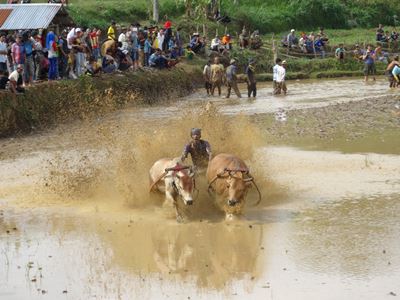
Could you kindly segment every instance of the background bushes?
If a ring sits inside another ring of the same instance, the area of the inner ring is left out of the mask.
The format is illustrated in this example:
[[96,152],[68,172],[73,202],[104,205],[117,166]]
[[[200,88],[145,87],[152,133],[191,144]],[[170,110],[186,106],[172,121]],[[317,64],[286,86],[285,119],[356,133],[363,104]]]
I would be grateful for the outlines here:
[[[221,14],[229,16],[233,21],[229,26],[230,30],[239,31],[245,26],[249,28],[258,28],[262,33],[281,32],[295,28],[305,30],[315,29],[321,26],[333,29],[342,28],[361,27],[374,28],[379,23],[387,25],[398,25],[400,17],[400,6],[397,1],[385,0],[256,0],[236,0],[236,5],[233,0],[221,0]],[[151,0],[71,0],[69,9],[76,22],[82,26],[97,26],[102,28],[107,27],[112,19],[128,24],[134,21],[141,21],[148,20],[151,15]],[[184,1],[174,0],[160,0],[160,19],[166,17],[176,21],[182,18],[185,13]],[[203,23],[201,10],[198,10],[199,16],[192,18],[193,24],[197,19]],[[202,3],[206,0],[192,0],[194,7],[197,1]]]

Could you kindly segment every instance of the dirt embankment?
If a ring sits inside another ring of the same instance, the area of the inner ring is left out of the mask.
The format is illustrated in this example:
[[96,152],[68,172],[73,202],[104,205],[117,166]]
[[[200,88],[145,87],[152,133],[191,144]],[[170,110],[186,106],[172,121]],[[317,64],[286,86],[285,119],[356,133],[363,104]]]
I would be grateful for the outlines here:
[[149,70],[132,73],[121,73],[110,76],[104,75],[98,78],[84,77],[78,80],[47,83],[39,84],[28,89],[25,94],[16,95],[6,92],[0,94],[0,138],[13,134],[44,128],[76,119],[86,119],[119,109],[129,104],[139,105],[144,103],[149,104],[187,95],[192,92],[195,82],[201,79],[201,73],[195,69],[188,70],[177,68],[172,70],[158,71]]

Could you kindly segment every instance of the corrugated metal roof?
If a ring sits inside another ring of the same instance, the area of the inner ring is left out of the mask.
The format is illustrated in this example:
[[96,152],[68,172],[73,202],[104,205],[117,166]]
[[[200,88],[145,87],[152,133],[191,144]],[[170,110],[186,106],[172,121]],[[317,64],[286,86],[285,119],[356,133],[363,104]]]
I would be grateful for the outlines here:
[[13,9],[0,9],[0,26],[3,25],[3,24],[9,16],[11,14],[12,10]]
[[3,24],[1,25],[0,30],[13,30],[34,29],[47,28],[58,12],[62,6],[61,4],[15,4],[13,5],[9,4],[0,5],[0,10],[12,10],[10,14]]

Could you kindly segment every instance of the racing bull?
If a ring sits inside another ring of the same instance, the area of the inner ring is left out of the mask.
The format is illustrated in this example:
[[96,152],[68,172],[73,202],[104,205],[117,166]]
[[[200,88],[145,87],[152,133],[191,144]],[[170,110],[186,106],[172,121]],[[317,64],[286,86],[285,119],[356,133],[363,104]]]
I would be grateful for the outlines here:
[[173,205],[175,209],[177,221],[181,222],[184,220],[182,215],[179,210],[178,203],[177,203],[180,197],[184,204],[189,206],[193,204],[193,194],[195,187],[195,174],[191,166],[184,166],[179,158],[171,159],[164,158],[155,162],[149,171],[150,179],[150,192],[157,192],[165,194],[165,200],[164,205]]
[[259,199],[256,205],[258,205],[261,201],[261,194],[256,184],[254,179],[251,175],[247,166],[243,160],[234,155],[222,153],[216,156],[210,161],[207,172],[207,178],[209,185],[208,189],[210,193],[214,191],[217,197],[217,203],[224,212],[226,216],[226,220],[231,220],[242,213],[248,190],[253,185],[255,186],[259,195]]

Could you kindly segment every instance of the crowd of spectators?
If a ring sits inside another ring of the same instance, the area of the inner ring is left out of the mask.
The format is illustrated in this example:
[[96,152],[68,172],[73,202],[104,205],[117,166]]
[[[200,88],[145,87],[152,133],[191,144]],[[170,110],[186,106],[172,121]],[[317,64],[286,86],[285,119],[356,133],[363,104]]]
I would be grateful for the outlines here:
[[376,41],[384,46],[388,46],[389,48],[393,48],[397,49],[398,44],[399,34],[395,28],[393,28],[391,32],[390,32],[386,30],[385,32],[383,25],[379,24],[377,29],[376,32]]
[[194,51],[198,52],[205,44],[200,46],[197,44],[202,42],[195,33],[185,51],[184,46],[179,28],[173,31],[171,22],[167,21],[162,28],[156,27],[141,27],[139,23],[134,23],[127,27],[120,27],[113,21],[105,34],[99,28],[91,28],[83,29],[78,27],[65,29],[58,35],[51,31],[45,32],[44,30],[34,31],[29,30],[0,34],[0,89],[4,89],[8,86],[12,92],[23,92],[25,87],[42,80],[51,81],[62,79],[75,79],[83,75],[97,76],[103,73],[110,73],[135,70],[146,67],[160,69],[173,67],[179,62],[179,58],[185,55],[190,58]]
[[302,32],[299,38],[296,34],[295,29],[291,29],[290,33],[282,39],[282,45],[290,49],[299,49],[302,53],[307,54],[319,55],[323,58],[325,58],[326,51],[325,48],[329,41],[329,39],[326,34],[322,26],[317,34],[313,32],[307,35],[306,33]]

